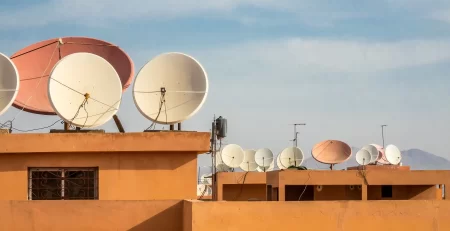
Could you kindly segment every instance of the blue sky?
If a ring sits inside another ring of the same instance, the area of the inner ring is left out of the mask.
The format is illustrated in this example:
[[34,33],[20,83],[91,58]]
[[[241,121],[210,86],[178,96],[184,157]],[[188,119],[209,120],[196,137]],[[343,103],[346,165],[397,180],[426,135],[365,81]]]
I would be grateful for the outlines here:
[[[339,139],[357,147],[370,143],[381,143],[380,124],[386,124],[386,142],[396,144],[401,149],[418,148],[449,158],[448,141],[450,110],[450,79],[447,75],[450,71],[450,0],[426,0],[333,1],[325,0],[190,0],[178,1],[126,0],[71,1],[65,0],[26,2],[5,0],[0,3],[0,52],[10,55],[26,45],[49,38],[67,36],[89,36],[109,41],[123,48],[133,58],[137,71],[149,60],[162,52],[177,51],[193,55],[203,64],[209,76],[210,90],[207,101],[199,113],[183,125],[186,129],[208,131],[213,114],[228,117],[229,133],[226,142],[239,144],[245,148],[271,148],[275,154],[291,144],[292,128],[289,124],[304,121],[308,126],[300,128],[299,146],[308,154],[315,143],[325,139]],[[125,94],[119,114],[127,131],[142,131],[150,124],[136,109],[129,90]],[[26,129],[48,125],[55,121],[55,117],[33,115],[25,112],[17,117],[15,127]],[[11,109],[0,117],[0,122],[14,117],[19,110]],[[108,131],[116,131],[112,121],[104,126]]]

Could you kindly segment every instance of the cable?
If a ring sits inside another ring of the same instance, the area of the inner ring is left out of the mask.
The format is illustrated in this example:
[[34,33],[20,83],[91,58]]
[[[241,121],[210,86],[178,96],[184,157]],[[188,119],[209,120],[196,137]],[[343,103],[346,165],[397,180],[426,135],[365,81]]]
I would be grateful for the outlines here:
[[305,184],[304,190],[303,190],[298,199],[299,202],[301,199],[301,198],[305,192],[308,186],[309,185],[306,185],[309,180],[310,180],[311,176],[311,174],[310,176],[311,172],[308,172],[308,178],[305,182],[304,184]]
[[167,122],[167,110],[165,102],[165,95],[166,91],[165,88],[161,88],[160,93],[161,93],[160,98],[160,100],[158,112],[156,117],[152,123],[145,131],[150,130],[153,126],[153,129],[156,128],[156,122],[154,121],[157,121],[160,115],[162,108],[163,104],[165,106],[166,120],[166,124]]
[[[243,187],[244,189],[245,181],[248,173],[249,173],[248,171],[242,176],[240,177],[243,178],[240,189],[239,193],[236,195],[233,201],[236,201],[242,193],[243,191]],[[238,182],[239,184],[239,181]]]

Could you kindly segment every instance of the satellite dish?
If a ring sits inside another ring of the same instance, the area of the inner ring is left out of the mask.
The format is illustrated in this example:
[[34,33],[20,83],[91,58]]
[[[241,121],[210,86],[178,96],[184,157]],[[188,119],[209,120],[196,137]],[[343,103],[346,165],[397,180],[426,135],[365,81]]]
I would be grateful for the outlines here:
[[50,74],[50,79],[48,88],[51,105],[59,116],[68,123],[74,124],[79,127],[96,127],[102,125],[112,118],[117,112],[121,103],[122,89],[121,83],[117,73],[111,64],[99,56],[89,53],[76,53],[65,57],[58,62]]
[[259,166],[256,168],[256,171],[260,172],[264,172],[273,171],[274,169],[274,165],[275,165],[274,161],[272,161],[268,168]]
[[49,76],[51,71],[59,60],[71,54],[83,52],[95,54],[103,58],[111,64],[119,75],[121,83],[121,88],[124,92],[132,82],[134,75],[134,65],[131,59],[122,49],[115,45],[108,42],[93,38],[79,37],[64,37],[60,38],[55,38],[39,42],[26,47],[18,51],[11,56],[11,59],[15,64],[20,75],[20,88],[17,97],[14,102],[13,106],[19,109],[32,113],[46,115],[56,115],[54,109],[51,105],[48,94],[48,86]]
[[382,164],[390,164],[387,160],[385,155],[385,151],[383,147],[379,145],[375,144],[370,144],[375,147],[376,147],[379,153],[377,160],[377,163]]
[[349,145],[341,141],[335,140],[326,140],[316,144],[313,148],[311,152],[313,158],[318,162],[331,165],[331,169],[334,164],[338,164],[346,161],[350,158],[352,153],[351,149]]
[[366,165],[370,163],[372,156],[371,158],[371,154],[368,150],[364,149],[360,149],[356,154],[356,162],[360,165]]
[[280,158],[281,152],[276,158],[278,168],[281,169],[286,169],[284,168],[283,167],[280,161]]
[[223,161],[228,167],[235,168],[239,167],[242,162],[243,162],[244,158],[244,150],[238,145],[234,144],[230,144],[225,146],[221,152],[221,156]]
[[254,150],[245,150],[244,153],[244,157],[243,161],[240,165],[240,168],[245,171],[255,171],[258,166],[255,161],[255,155],[256,151]]
[[0,53],[0,115],[6,112],[12,104],[16,97],[18,93],[19,85],[19,75],[15,65],[6,55]]
[[197,187],[197,196],[210,196],[212,193],[212,189],[208,185],[202,184],[198,184]]
[[226,164],[224,164],[221,156],[221,152],[217,152],[216,155],[216,172],[227,172],[231,170],[230,166],[229,168]]
[[[375,146],[371,145],[365,145],[362,149],[366,150],[367,151],[368,151],[371,156],[370,161],[369,159],[369,163],[374,163],[377,161],[379,155],[379,151],[378,150]],[[365,159],[366,161],[368,160],[366,159]],[[367,164],[368,164],[368,163],[364,162]]]
[[135,103],[138,109],[147,119],[160,124],[174,124],[188,119],[198,112],[204,103],[206,99],[208,91],[208,80],[207,75],[201,64],[192,57],[181,53],[166,53],[158,56],[147,63],[139,72],[135,80],[133,91],[133,95]]
[[304,156],[302,150],[297,147],[288,147],[283,150],[279,156],[281,167],[282,165],[283,169],[286,169],[292,166],[298,167],[299,165],[300,167],[303,162]]
[[258,149],[255,154],[255,161],[259,167],[269,167],[270,165],[273,161],[273,154],[271,150],[267,148],[261,148],[263,149]]
[[212,174],[210,173],[206,174],[204,174],[201,176],[201,180],[202,184],[208,185],[212,185]]
[[402,156],[401,157],[401,152],[398,148],[397,146],[391,144],[387,146],[386,145],[385,154],[386,158],[389,163],[393,165],[397,165],[401,162]]

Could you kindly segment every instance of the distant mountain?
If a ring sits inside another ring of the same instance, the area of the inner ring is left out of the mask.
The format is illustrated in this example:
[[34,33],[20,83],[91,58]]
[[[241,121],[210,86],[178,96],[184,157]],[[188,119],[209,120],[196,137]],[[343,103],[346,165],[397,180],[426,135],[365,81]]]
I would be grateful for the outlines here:
[[[450,161],[442,157],[417,149],[410,149],[402,151],[402,161],[403,165],[410,166],[412,170],[450,170]],[[358,165],[354,157],[356,153],[361,148],[352,147],[352,157],[348,161],[334,166],[334,169],[346,169],[347,167],[356,166]],[[329,166],[315,161],[311,156],[304,161],[303,165],[310,169],[329,169]]]

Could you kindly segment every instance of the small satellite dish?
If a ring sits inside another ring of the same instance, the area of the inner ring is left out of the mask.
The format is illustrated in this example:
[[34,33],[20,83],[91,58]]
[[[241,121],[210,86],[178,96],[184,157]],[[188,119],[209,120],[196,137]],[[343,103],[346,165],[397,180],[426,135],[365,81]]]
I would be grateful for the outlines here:
[[288,147],[283,150],[279,156],[281,167],[282,165],[283,169],[286,169],[292,166],[298,167],[299,165],[300,167],[303,162],[304,156],[302,150],[297,147]]
[[385,151],[383,147],[377,144],[370,144],[375,147],[376,147],[379,153],[377,160],[377,163],[382,164],[390,164],[387,160],[385,155]]
[[212,193],[212,189],[208,185],[202,184],[198,184],[197,187],[197,196],[210,196]]
[[362,149],[366,150],[367,151],[368,151],[371,156],[370,160],[367,163],[367,159],[365,159],[365,165],[371,163],[375,163],[377,160],[379,155],[379,151],[378,150],[375,146],[371,145],[365,145]]
[[76,53],[67,56],[60,60],[55,66],[50,75],[50,80],[48,83],[48,88],[51,105],[58,115],[69,124],[73,124],[79,127],[94,127],[101,126],[113,117],[117,112],[120,105],[122,94],[122,87],[119,76],[111,64],[101,57],[90,53]]
[[217,152],[216,155],[216,172],[227,172],[231,170],[232,169],[225,164],[224,163],[221,156],[221,152]]
[[267,167],[263,167],[259,166],[256,168],[256,171],[260,172],[264,172],[273,171],[275,166],[274,166],[275,164],[273,160],[269,167],[265,168]]
[[244,157],[243,161],[240,165],[240,168],[245,171],[255,171],[258,166],[255,161],[255,155],[256,151],[254,150],[245,150],[244,153]]
[[201,177],[201,183],[207,185],[212,185],[212,174],[210,173],[206,174],[203,174]]
[[188,119],[198,112],[204,103],[206,99],[208,91],[208,80],[207,75],[201,64],[192,57],[181,53],[164,53],[149,61],[139,72],[135,80],[133,91],[133,95],[136,106],[143,116],[152,121],[161,124],[174,124]]
[[385,154],[386,158],[389,163],[393,165],[397,165],[401,162],[402,156],[401,157],[401,152],[398,148],[397,146],[391,144],[387,146],[386,145]]
[[0,53],[0,116],[4,113],[10,108],[14,101],[17,96],[19,88],[19,75],[16,67],[12,61],[4,54]]
[[263,149],[258,149],[255,154],[255,161],[259,167],[269,167],[270,165],[273,161],[273,154],[271,150],[267,148],[261,148]]
[[286,169],[284,168],[283,167],[280,161],[280,157],[281,153],[277,155],[276,160],[277,165],[279,169]]
[[369,151],[365,149],[360,149],[356,154],[356,162],[360,165],[366,165],[370,163],[372,157]]
[[330,164],[332,170],[333,165],[341,163],[346,161],[350,158],[352,153],[351,149],[349,145],[341,141],[335,140],[326,140],[316,144],[313,148],[311,152],[313,158],[318,162],[326,164]]
[[228,166],[232,168],[236,168],[240,166],[244,159],[244,151],[239,145],[233,144],[229,144],[224,147],[221,152],[221,156],[224,163]]

